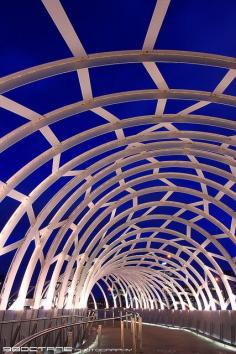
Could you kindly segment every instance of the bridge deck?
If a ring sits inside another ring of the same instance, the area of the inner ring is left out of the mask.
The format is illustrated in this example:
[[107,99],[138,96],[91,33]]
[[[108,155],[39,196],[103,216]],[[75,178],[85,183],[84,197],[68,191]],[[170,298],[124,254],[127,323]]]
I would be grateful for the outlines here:
[[[192,333],[181,330],[145,325],[143,325],[143,354],[152,354],[156,353],[163,354],[220,354],[233,353],[233,350],[227,349],[220,345],[198,336]],[[99,348],[103,349],[114,348],[120,348],[120,328],[116,325],[115,327],[107,326],[102,328],[102,336]],[[128,349],[127,353],[131,352],[132,342],[131,329],[125,329],[125,348]],[[116,351],[103,351],[109,354]]]

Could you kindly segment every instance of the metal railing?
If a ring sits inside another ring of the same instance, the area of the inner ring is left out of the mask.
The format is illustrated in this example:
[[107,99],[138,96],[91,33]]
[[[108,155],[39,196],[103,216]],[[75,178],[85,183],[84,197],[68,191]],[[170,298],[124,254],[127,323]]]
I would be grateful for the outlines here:
[[225,345],[229,345],[236,348],[236,311],[223,310],[219,311],[205,311],[173,310],[137,310],[143,318],[143,321],[152,324],[156,324],[168,327],[172,327],[185,330],[188,330],[199,335],[204,336],[216,342],[219,342]]
[[[115,322],[120,321],[121,348],[124,347],[125,330],[129,327],[131,330],[132,336],[131,336],[133,352],[137,352],[141,350],[142,346],[142,321],[152,324],[156,324],[181,329],[186,329],[198,334],[206,336],[216,341],[236,347],[236,311],[193,311],[155,310],[130,310],[117,309],[99,309],[92,312],[84,311],[84,315],[74,313],[60,316],[44,317],[4,321],[0,321],[0,329],[1,337],[5,336],[3,331],[8,332],[8,343],[3,343],[0,347],[24,345],[30,343],[39,346],[62,346],[70,344],[72,348],[79,348],[86,339],[87,343],[93,336],[99,337],[102,327],[110,321],[114,327]],[[95,324],[100,326],[100,330],[96,332],[94,326]],[[93,331],[91,335],[91,328]]]
[[[78,321],[78,319],[85,319],[88,315],[88,311],[83,315],[78,315],[73,313],[69,315],[55,316],[31,318],[22,318],[10,320],[4,320],[0,321],[0,348],[14,345],[18,341],[31,335],[45,328],[55,327],[61,325],[68,323],[72,323]],[[49,316],[51,313],[49,311]]]
[[[67,352],[72,352],[80,348],[86,335],[90,332],[90,325],[98,324],[97,337],[97,346],[99,347],[101,342],[102,324],[111,321],[114,325],[114,321],[120,321],[120,343],[122,351],[125,352],[125,326],[127,330],[130,324],[132,337],[132,349],[133,353],[141,353],[142,349],[142,318],[138,313],[129,311],[130,312],[119,310],[120,314],[112,317],[105,317],[98,319],[98,311],[94,311],[87,319],[86,321],[73,322],[51,328],[48,328],[33,334],[16,343],[13,347],[15,352],[17,348],[20,353],[23,348],[25,352],[28,348],[37,348],[38,353],[43,353],[43,348],[47,348],[51,347],[56,348],[66,349]],[[7,353],[12,351],[12,348],[3,352]],[[105,313],[109,311],[105,309]]]

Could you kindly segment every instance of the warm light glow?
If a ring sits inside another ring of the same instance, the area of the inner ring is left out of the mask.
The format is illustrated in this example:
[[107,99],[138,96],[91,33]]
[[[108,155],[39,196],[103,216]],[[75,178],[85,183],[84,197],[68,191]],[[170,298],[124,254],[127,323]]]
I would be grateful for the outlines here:
[[24,308],[24,299],[23,299],[19,297],[13,302],[13,303],[9,309],[12,310],[18,311],[22,311]]

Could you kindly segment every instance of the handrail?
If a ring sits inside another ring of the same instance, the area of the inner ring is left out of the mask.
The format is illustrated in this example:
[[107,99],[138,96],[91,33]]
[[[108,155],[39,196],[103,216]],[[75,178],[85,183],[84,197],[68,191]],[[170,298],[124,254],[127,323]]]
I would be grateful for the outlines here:
[[14,345],[14,347],[20,348],[24,346],[28,343],[35,339],[36,339],[46,334],[62,329],[69,328],[84,324],[93,323],[97,323],[119,319],[130,317],[131,317],[135,314],[137,316],[141,316],[137,313],[126,313],[123,315],[100,319],[91,320],[78,322],[75,323],[67,324],[52,328],[43,330],[32,335],[22,340]]
[[[71,315],[66,315],[51,317],[39,317],[24,319],[20,319],[4,321],[0,321],[0,325],[7,324],[23,322],[35,321],[46,320],[51,320],[63,318],[74,317],[80,318],[87,317],[89,316],[83,315],[69,314]],[[114,310],[112,309],[120,310],[123,308],[107,308],[95,310],[93,309],[86,310],[89,312],[89,311],[91,312],[100,310],[108,312],[109,311]]]
[[15,323],[28,322],[34,321],[47,320],[51,320],[64,318],[73,317],[82,318],[87,317],[86,315],[82,316],[78,315],[62,315],[64,316],[48,317],[40,317],[36,318],[22,319],[12,320],[6,321],[2,321],[1,320],[0,325],[7,324]]

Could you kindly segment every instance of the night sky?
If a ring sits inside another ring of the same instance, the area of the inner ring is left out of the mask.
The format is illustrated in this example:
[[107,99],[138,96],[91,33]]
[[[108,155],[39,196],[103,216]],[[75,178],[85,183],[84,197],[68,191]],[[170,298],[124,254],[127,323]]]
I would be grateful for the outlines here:
[[[1,1],[0,10],[0,76],[4,76],[33,66],[73,56],[40,0],[9,0]],[[62,0],[61,2],[87,54],[99,52],[142,49],[143,44],[156,2],[152,0],[121,0],[117,1],[105,0]],[[154,49],[162,49],[195,51],[236,57],[236,45],[235,36],[236,0],[172,0],[157,39]],[[19,103],[42,115],[61,107],[83,99],[78,77],[76,72],[70,72],[28,84],[5,93],[4,96]],[[156,85],[142,64],[136,63],[97,67],[89,69],[93,95],[95,97],[112,93],[135,90],[156,89]],[[186,64],[176,64],[160,63],[158,67],[169,88],[205,91],[213,91],[228,71],[223,68]],[[49,143],[38,130],[0,154],[0,180],[4,183],[20,169],[37,156],[51,147]],[[74,135],[106,123],[104,119],[91,111],[87,111],[49,125],[60,142]],[[121,120],[138,116],[154,115],[156,107],[156,100],[142,100],[103,107]],[[116,138],[114,131],[79,144],[61,154],[60,167],[77,156],[102,144],[110,142]],[[16,186],[15,190],[28,196],[40,182],[50,175],[52,168],[52,159],[36,170]],[[29,120],[0,107],[0,137],[25,124]],[[212,103],[195,111],[194,114],[212,116],[235,121],[236,107]],[[59,179],[35,201],[33,208],[36,218],[49,200],[73,178],[67,176]],[[228,129],[197,124],[175,123],[175,127],[183,131],[200,131],[229,136],[234,134]],[[0,202],[0,231],[19,206],[20,203],[9,196]],[[5,246],[9,245],[24,238],[30,225],[26,212],[11,233]],[[140,197],[140,203],[157,201],[157,209],[152,213],[172,215],[177,211],[174,207],[158,206],[158,202],[165,195],[162,191]],[[164,114],[175,114],[197,102],[195,101],[171,99],[167,101]],[[34,247],[33,241],[23,259],[12,290],[12,294],[18,289]],[[216,205],[210,204],[208,209],[212,215],[230,229],[231,225],[231,217]],[[0,256],[0,275],[4,278],[17,251],[16,250]],[[168,200],[187,204],[200,201],[198,197],[188,194],[179,192],[172,194]],[[195,222],[213,236],[222,233],[216,225],[205,219]],[[198,161],[231,173],[230,167],[225,163],[199,156]],[[75,169],[84,170],[111,153],[107,152],[77,165]],[[144,188],[160,187],[166,184],[156,178],[148,182],[141,183],[133,188],[137,191]],[[201,191],[201,184],[184,180],[170,179],[176,185]],[[51,211],[40,228],[46,227],[54,215],[74,191],[76,187]],[[232,258],[236,256],[236,246],[230,239],[221,239],[220,242]],[[190,161],[184,155],[159,156],[157,161]],[[227,182],[225,177],[204,171],[204,176],[224,186]],[[126,137],[143,132],[149,125],[124,129]],[[164,220],[152,220],[138,223],[140,227],[160,227]],[[221,201],[235,212],[236,204],[234,199],[223,196]],[[92,232],[84,248],[106,223],[109,219],[104,219]],[[79,205],[83,199],[83,194],[64,215],[62,220],[66,219]],[[53,240],[57,235],[58,229],[54,229],[43,251],[45,256]],[[236,95],[236,79],[223,92],[228,95]],[[184,172],[188,169],[174,166],[162,169],[162,172]],[[226,273],[233,273],[228,263],[218,259],[218,263]],[[185,225],[173,221],[171,226],[181,233],[185,233]],[[116,175],[113,171],[107,177],[94,185],[93,190]],[[199,244],[205,238],[198,232],[194,230],[192,236]],[[56,252],[60,253],[70,235],[68,231]],[[30,285],[35,285],[40,268],[38,263]],[[147,160],[141,160],[123,170],[147,164]],[[78,238],[102,211],[101,209],[80,232]],[[207,187],[208,194],[215,198],[218,191],[212,187]],[[188,221],[197,215],[187,211],[182,215]],[[77,215],[75,223],[79,222],[88,209]],[[126,203],[120,207],[119,212],[124,211],[132,204]],[[151,170],[141,172],[139,176],[151,175]],[[218,252],[213,245],[209,245],[207,251]],[[120,219],[116,226],[121,226],[125,219]],[[154,242],[153,247],[158,250],[160,244]],[[163,230],[162,237],[168,237],[168,233]],[[106,195],[110,190],[105,190],[100,198]],[[236,193],[235,183],[230,189]],[[145,247],[146,241],[136,247]],[[46,278],[50,279],[53,267]],[[119,200],[119,195],[111,201]],[[169,252],[177,252],[170,247]],[[168,131],[165,127],[159,131]],[[121,151],[124,147],[112,151]],[[138,176],[132,176],[128,181]],[[115,184],[112,189],[119,185]]]

